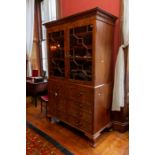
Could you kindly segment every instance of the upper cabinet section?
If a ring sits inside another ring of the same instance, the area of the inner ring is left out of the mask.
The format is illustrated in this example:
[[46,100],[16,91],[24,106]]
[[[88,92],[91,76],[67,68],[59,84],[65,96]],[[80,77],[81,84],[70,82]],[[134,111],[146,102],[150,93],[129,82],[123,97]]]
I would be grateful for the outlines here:
[[45,25],[47,29],[47,37],[48,56],[49,78],[59,78],[71,81],[90,85],[97,84],[102,84],[108,81],[110,76],[112,55],[114,24],[116,17],[98,8],[96,8],[91,10],[76,14],[71,16],[47,23]]

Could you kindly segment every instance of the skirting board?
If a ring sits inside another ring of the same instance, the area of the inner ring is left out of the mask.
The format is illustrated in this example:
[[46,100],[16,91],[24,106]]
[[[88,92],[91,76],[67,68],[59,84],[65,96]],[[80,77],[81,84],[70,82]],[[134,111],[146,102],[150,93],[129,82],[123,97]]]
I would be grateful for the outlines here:
[[128,130],[129,128],[129,123],[127,122],[123,122],[113,121],[112,124],[112,128],[117,131],[122,132],[124,132]]

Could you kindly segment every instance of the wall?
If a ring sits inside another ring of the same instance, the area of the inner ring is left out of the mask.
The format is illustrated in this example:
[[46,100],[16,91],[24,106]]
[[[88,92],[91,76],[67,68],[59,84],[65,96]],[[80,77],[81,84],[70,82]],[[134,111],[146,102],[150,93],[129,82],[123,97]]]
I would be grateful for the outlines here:
[[120,43],[120,19],[119,21],[120,13],[120,6],[121,0],[79,0],[81,1],[75,0],[60,0],[61,17],[65,17],[73,14],[79,12],[87,10],[95,7],[99,7],[112,14],[119,18],[118,19],[116,22],[114,38],[114,51],[113,60],[113,64],[115,64],[116,57]]
[[105,10],[118,17],[119,15],[119,8],[120,0],[79,0],[81,1],[75,0],[61,0],[61,12],[62,10],[61,14],[63,17],[66,16],[82,11],[87,10],[91,8],[97,7],[97,6]]

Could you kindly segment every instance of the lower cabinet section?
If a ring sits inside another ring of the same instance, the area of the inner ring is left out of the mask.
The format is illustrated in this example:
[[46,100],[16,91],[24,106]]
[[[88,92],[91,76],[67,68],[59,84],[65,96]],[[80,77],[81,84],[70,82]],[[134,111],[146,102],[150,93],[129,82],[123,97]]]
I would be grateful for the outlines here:
[[108,85],[103,86],[96,88],[91,87],[89,86],[73,84],[59,80],[59,81],[58,81],[53,80],[49,81],[49,85],[51,85],[51,87],[49,87],[49,105],[48,109],[50,117],[55,117],[64,122],[81,131],[85,133],[85,135],[89,137],[93,143],[94,147],[95,146],[95,142],[98,137],[103,129],[107,127],[110,127],[111,122],[110,121],[110,104],[111,104],[110,100],[111,96],[110,91],[110,86]]

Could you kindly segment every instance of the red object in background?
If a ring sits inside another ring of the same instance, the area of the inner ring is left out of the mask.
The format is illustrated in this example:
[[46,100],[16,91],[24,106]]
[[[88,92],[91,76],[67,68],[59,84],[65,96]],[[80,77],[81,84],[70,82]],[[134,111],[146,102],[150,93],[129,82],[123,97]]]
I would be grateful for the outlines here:
[[32,77],[37,77],[38,75],[38,70],[32,70]]
[[41,98],[44,102],[48,102],[48,95],[43,95],[45,96],[41,96]]

